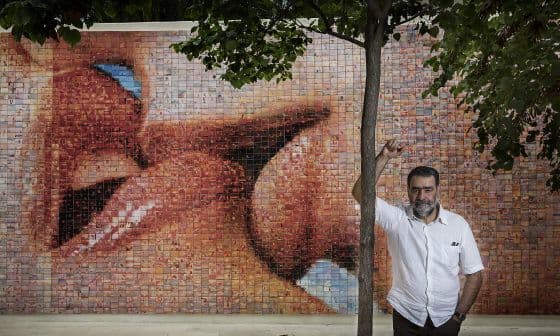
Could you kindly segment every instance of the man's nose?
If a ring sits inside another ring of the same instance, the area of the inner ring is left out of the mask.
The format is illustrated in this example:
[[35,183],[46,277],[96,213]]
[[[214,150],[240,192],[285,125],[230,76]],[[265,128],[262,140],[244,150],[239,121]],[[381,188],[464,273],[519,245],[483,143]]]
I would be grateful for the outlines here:
[[418,196],[419,199],[423,201],[427,201],[431,200],[430,196],[428,192],[423,190],[420,190]]

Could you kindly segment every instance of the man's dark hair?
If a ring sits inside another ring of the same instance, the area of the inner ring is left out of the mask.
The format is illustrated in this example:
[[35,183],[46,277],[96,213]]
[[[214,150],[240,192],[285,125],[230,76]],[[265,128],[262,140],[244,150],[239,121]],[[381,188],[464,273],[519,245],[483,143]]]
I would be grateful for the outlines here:
[[407,178],[407,187],[411,187],[410,186],[411,181],[414,176],[428,177],[433,176],[435,180],[436,186],[436,187],[439,186],[439,174],[437,170],[431,167],[425,166],[419,166],[410,171]]

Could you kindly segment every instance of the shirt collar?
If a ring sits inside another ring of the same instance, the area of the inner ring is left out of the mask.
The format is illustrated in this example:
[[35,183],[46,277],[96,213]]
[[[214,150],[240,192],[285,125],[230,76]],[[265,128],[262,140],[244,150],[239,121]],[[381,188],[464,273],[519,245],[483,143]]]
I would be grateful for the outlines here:
[[[449,221],[448,217],[447,216],[447,211],[442,207],[441,202],[441,200],[438,204],[438,209],[439,209],[438,213],[438,217],[433,221],[435,222],[439,222],[445,225],[448,225]],[[409,218],[410,219],[418,221],[422,221],[421,219],[417,218],[414,214],[413,209],[411,205],[406,206],[406,213]]]

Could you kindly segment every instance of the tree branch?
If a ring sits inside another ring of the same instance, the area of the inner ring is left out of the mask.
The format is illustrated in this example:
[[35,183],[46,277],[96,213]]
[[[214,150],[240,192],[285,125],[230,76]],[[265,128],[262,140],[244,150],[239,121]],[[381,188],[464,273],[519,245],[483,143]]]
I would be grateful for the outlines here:
[[321,34],[325,34],[333,36],[352,43],[362,48],[365,48],[365,43],[349,36],[344,35],[332,30],[322,31],[309,26],[304,25],[296,21],[296,26],[303,29],[313,32]]
[[486,0],[485,4],[482,7],[479,13],[479,17],[482,19],[487,19],[493,12],[498,11],[498,10],[502,5],[503,1],[499,0]]
[[392,4],[392,0],[385,0],[383,5],[382,12],[382,18],[388,17],[387,16],[391,8]]
[[321,31],[317,29],[302,25],[298,25],[302,28],[318,33],[330,35],[350,42],[358,46],[363,48],[365,47],[365,43],[349,36],[339,33],[331,28],[335,25],[322,10],[319,5],[316,4],[314,0],[305,0],[312,8],[321,18],[325,23],[326,29],[325,31]]
[[331,31],[332,30],[333,22],[331,22],[326,15],[322,10],[319,5],[316,4],[314,0],[306,0],[305,2],[309,4],[314,11],[318,14],[325,23],[326,27],[327,27],[327,31]]
[[367,4],[368,10],[371,10],[374,17],[378,19],[381,17],[381,9],[379,5],[378,0],[367,0]]
[[[404,24],[405,24],[419,17],[424,15],[426,13],[422,12],[420,12],[415,15],[406,19],[406,20],[401,21],[394,24],[394,26],[398,26]],[[392,22],[391,25],[393,25]]]
[[[274,22],[274,24],[279,21],[284,20],[285,20],[286,16],[286,13],[293,8],[293,3],[289,2],[287,2],[285,8],[281,6],[277,5],[275,6],[277,9],[277,15],[273,16],[270,21],[271,23]],[[267,29],[271,30],[273,26],[273,24],[269,24]]]

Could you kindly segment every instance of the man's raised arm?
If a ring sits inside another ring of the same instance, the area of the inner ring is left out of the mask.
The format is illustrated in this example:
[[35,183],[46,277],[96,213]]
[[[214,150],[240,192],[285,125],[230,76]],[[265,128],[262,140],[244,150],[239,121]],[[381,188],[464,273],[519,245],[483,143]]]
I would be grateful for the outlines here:
[[[380,153],[376,156],[375,177],[375,183],[377,183],[382,172],[390,159],[399,156],[405,147],[405,145],[398,145],[395,139],[387,141],[387,142]],[[352,194],[358,203],[361,203],[362,195],[362,185],[361,174],[356,182],[352,190]]]

